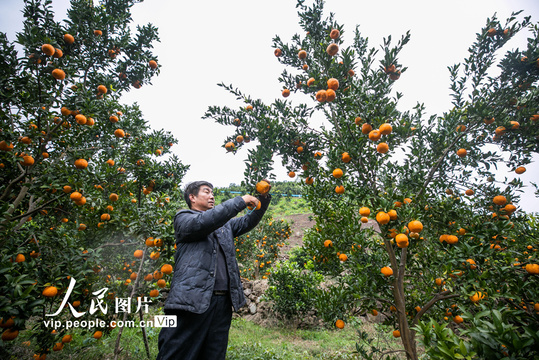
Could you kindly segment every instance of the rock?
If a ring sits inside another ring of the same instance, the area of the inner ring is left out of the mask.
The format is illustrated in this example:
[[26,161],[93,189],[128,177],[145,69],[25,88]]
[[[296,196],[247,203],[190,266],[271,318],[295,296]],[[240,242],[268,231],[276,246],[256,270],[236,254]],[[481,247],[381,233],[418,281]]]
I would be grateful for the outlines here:
[[255,303],[251,303],[249,306],[249,312],[254,315],[257,311],[257,307]]
[[248,288],[249,289],[245,289],[244,292],[244,294],[247,298],[252,292],[252,290]]

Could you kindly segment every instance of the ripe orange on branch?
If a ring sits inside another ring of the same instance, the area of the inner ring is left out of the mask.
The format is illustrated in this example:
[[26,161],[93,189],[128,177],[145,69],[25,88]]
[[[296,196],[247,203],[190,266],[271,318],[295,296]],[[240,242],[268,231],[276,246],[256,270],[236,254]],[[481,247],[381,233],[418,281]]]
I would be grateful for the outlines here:
[[54,69],[51,74],[52,74],[53,77],[58,80],[64,80],[66,76],[65,72],[63,70],[59,69]]
[[331,78],[327,80],[327,83],[328,89],[337,90],[339,87],[339,82],[338,80],[334,78]]
[[268,193],[270,188],[270,184],[267,181],[263,180],[261,181],[259,181],[256,185],[256,191],[262,195],[264,195]]
[[55,52],[55,48],[50,44],[43,44],[41,48],[42,52],[46,55],[49,56],[53,56]]
[[57,295],[58,293],[58,289],[54,286],[48,286],[43,290],[42,295],[46,297],[53,297]]
[[383,123],[385,124],[380,125],[379,130],[382,135],[387,135],[391,134],[392,130],[392,126],[388,123]]
[[389,267],[386,266],[381,269],[381,273],[386,277],[388,277],[392,275],[393,275],[393,270]]
[[77,159],[74,164],[77,169],[83,169],[87,168],[88,164],[88,162],[84,159],[80,158],[82,159]]
[[386,213],[382,211],[379,211],[376,216],[376,220],[379,224],[383,225],[389,223],[390,219],[390,216]]
[[412,232],[418,233],[422,231],[423,229],[423,225],[420,221],[416,220],[414,220],[408,223],[408,229]]
[[337,168],[333,170],[332,175],[336,178],[341,178],[343,175],[343,171],[339,168]]
[[322,102],[326,101],[327,97],[327,93],[326,90],[319,90],[316,94],[316,100],[320,102]]

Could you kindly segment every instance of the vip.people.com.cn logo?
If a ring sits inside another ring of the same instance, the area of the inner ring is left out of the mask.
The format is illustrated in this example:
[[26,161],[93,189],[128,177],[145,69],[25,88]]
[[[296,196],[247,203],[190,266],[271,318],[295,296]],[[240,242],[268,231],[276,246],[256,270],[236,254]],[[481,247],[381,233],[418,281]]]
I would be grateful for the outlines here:
[[[133,320],[113,320],[109,322],[101,319],[85,320],[68,320],[62,321],[53,319],[44,321],[44,326],[56,329],[61,328],[85,328],[89,329],[97,327],[172,327],[176,327],[177,323],[177,319],[176,315],[156,315],[153,320],[142,320],[137,323]],[[87,312],[80,312],[68,301],[76,283],[75,279],[71,278],[68,289],[59,307],[55,313],[44,315],[50,317],[58,316],[67,305],[75,319],[82,317]],[[98,310],[103,314],[108,314],[108,304],[103,300],[108,289],[107,287],[91,293],[96,297],[91,300],[90,308],[88,313],[93,316]],[[115,298],[114,314],[127,313],[131,313],[131,298]],[[135,313],[139,312],[142,308],[147,315],[148,311],[148,306],[152,301],[145,297],[138,297]]]

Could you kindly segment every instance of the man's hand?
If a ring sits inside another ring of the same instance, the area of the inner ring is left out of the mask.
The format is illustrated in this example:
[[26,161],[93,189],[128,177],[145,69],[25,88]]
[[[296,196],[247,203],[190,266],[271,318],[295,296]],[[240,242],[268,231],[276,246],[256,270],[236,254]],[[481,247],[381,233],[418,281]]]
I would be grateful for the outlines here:
[[242,197],[245,202],[247,206],[256,207],[259,202],[259,199],[251,195],[244,195]]

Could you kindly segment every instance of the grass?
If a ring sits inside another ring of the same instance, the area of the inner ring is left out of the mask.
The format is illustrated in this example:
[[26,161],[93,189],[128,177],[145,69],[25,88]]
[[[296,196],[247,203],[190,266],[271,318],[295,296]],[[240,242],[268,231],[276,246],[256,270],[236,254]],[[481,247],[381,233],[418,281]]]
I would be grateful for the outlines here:
[[[400,342],[392,338],[387,331],[372,323],[365,323],[361,324],[357,321],[351,320],[343,330],[330,329],[295,329],[281,323],[279,326],[265,327],[245,320],[241,318],[237,318],[232,321],[227,356],[227,360],[290,360],[299,359],[303,360],[326,359],[331,360],[360,359],[358,355],[354,354],[356,343],[359,339],[356,331],[358,327],[369,334],[370,340],[364,344],[392,350],[401,348]],[[95,340],[91,336],[92,332],[85,332],[81,329],[76,329],[73,333],[73,341],[65,346],[62,351],[49,353],[47,360],[67,359],[72,360],[102,360],[113,359],[114,350],[118,329],[113,330],[110,335],[106,336],[99,340]],[[121,344],[122,351],[118,359],[123,360],[138,360],[147,359],[141,332],[139,328],[125,328],[122,335]],[[34,352],[33,347],[24,346],[23,342],[31,339],[32,329],[22,332],[17,340],[2,350],[9,356],[4,358],[11,360],[26,359],[31,359]],[[150,351],[150,359],[155,359],[157,355],[157,345],[159,328],[147,328]]]

